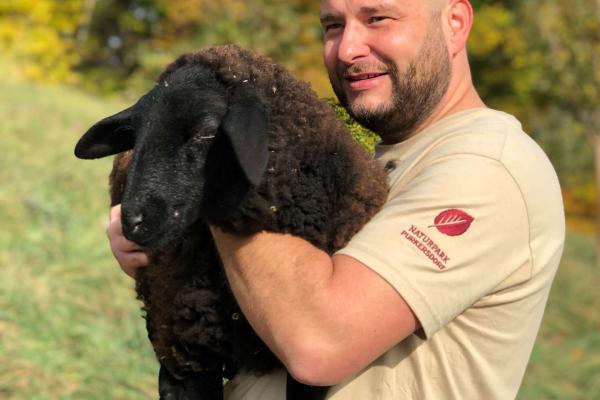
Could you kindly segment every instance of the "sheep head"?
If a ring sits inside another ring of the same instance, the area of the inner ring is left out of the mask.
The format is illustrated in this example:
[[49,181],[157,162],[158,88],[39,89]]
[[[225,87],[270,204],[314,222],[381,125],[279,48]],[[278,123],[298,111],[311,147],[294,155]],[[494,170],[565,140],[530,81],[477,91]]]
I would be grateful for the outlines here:
[[134,105],[93,125],[81,138],[75,147],[75,156],[84,159],[95,159],[133,149],[133,158],[130,164],[122,200],[122,220],[124,233],[127,238],[145,247],[158,249],[182,235],[186,228],[207,214],[212,216],[225,215],[241,201],[248,190],[260,184],[268,159],[267,136],[267,115],[262,101],[250,84],[243,82],[233,85],[226,85],[207,67],[195,64],[183,66],[162,77],[160,82]]

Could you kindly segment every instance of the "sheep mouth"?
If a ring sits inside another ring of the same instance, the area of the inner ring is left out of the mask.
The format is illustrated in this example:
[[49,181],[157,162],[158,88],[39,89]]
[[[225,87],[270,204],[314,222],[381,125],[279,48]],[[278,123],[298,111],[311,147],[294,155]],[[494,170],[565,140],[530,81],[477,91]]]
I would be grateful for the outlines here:
[[141,247],[148,248],[155,248],[157,243],[160,241],[160,235],[155,234],[155,232],[151,231],[146,227],[140,226],[130,227],[126,225],[123,225],[123,233],[126,239],[130,241],[135,243]]
[[156,251],[162,250],[168,247],[172,243],[179,238],[180,235],[169,232],[161,233],[157,233],[143,237],[136,237],[134,241],[142,248],[151,250]]
[[182,236],[183,228],[179,226],[175,225],[162,224],[158,226],[151,224],[142,224],[138,226],[123,225],[123,233],[126,238],[143,248],[153,250],[159,250],[165,247],[175,240]]

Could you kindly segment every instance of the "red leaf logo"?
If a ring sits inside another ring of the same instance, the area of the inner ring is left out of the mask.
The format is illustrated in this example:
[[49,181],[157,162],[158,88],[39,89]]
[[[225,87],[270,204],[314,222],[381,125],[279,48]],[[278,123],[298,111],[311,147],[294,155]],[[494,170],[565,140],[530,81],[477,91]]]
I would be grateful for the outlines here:
[[456,209],[451,209],[444,211],[437,216],[434,221],[434,225],[428,227],[435,227],[442,233],[449,236],[456,236],[464,234],[468,229],[474,220],[474,218],[462,210]]

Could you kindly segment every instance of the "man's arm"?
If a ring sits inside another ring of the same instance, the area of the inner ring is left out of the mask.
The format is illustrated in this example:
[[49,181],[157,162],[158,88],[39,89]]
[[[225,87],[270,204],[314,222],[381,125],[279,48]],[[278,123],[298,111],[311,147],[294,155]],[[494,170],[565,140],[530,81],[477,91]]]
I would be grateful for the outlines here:
[[420,327],[417,318],[403,299],[383,278],[355,259],[344,255],[330,256],[298,237],[264,232],[246,237],[232,236],[212,226],[212,232],[224,265],[231,288],[246,317],[258,334],[286,366],[289,372],[300,382],[316,385],[331,385],[339,383],[367,366],[390,348]]

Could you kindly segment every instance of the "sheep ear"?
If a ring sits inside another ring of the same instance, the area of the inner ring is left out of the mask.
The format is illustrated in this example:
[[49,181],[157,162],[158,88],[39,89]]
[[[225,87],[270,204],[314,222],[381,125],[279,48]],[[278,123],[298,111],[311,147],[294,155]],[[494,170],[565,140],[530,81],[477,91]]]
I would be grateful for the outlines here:
[[133,148],[135,143],[135,129],[133,125],[133,113],[131,107],[112,116],[106,118],[98,122],[94,125],[81,137],[76,146],[74,152],[76,157],[83,159],[95,159],[119,153]]
[[236,99],[229,107],[222,124],[222,128],[232,147],[234,153],[247,179],[252,185],[257,186],[260,182],[265,171],[268,159],[268,147],[266,130],[267,126],[267,116],[265,108],[262,102],[256,96],[246,96],[240,99]]

